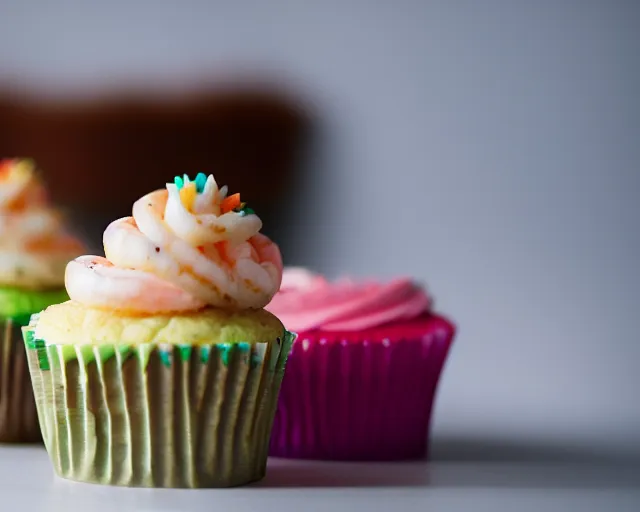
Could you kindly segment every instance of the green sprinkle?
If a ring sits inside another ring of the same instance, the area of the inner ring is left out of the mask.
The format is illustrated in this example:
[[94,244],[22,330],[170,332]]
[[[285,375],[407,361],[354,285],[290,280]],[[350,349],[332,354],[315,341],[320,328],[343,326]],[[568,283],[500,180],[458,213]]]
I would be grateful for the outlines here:
[[252,214],[255,214],[255,212],[252,208],[244,206],[239,212],[238,212],[240,216],[244,216]]
[[197,193],[203,193],[207,180],[207,176],[203,173],[198,173],[195,180]]
[[179,191],[181,189],[182,189],[184,185],[183,179],[181,177],[177,176],[174,178],[174,182]]

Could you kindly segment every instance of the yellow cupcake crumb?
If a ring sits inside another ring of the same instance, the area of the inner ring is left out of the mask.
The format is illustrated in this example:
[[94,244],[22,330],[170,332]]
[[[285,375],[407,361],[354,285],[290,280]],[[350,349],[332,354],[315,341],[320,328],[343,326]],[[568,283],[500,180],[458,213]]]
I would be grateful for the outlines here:
[[213,308],[207,308],[193,313],[135,316],[120,312],[109,311],[86,307],[74,301],[69,301],[46,308],[40,315],[35,329],[35,338],[44,340],[49,344],[120,344],[127,345],[147,343],[188,344],[236,343],[241,342],[254,343],[271,341],[283,336],[284,328],[281,322],[272,314],[264,310],[229,311]]

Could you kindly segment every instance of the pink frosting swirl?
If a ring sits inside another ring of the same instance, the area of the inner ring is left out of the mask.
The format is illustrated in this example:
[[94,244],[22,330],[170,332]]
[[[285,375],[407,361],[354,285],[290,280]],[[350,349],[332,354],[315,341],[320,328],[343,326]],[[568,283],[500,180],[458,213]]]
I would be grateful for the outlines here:
[[321,276],[299,268],[287,268],[284,272],[280,290],[266,308],[278,317],[289,330],[301,332],[319,329],[327,331],[353,331],[366,329],[397,321],[413,319],[428,311],[432,302],[425,292],[410,279],[397,279],[384,283],[366,281],[358,282],[347,279],[330,282]]

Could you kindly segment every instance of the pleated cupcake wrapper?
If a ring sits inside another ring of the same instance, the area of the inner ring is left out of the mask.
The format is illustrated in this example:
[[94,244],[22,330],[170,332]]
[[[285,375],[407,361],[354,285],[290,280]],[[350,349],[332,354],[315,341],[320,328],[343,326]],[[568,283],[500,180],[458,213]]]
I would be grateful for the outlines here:
[[9,442],[18,443],[42,441],[38,421],[25,350],[22,340],[21,326],[17,323],[10,319],[0,320],[0,442],[5,443]]
[[144,344],[128,347],[119,345],[79,346],[47,345],[44,341],[34,339],[33,325],[23,331],[41,427],[46,447],[56,472],[60,477],[87,482],[122,486],[199,488],[237,486],[261,479],[265,474],[269,437],[285,365],[293,340],[291,333],[267,343],[242,343],[201,345],[197,346]]
[[444,326],[417,339],[369,341],[365,340],[357,342],[303,335],[294,343],[280,395],[270,446],[270,455],[278,457],[333,460],[396,460],[419,459],[427,456],[429,426],[437,385],[453,336],[453,329]]

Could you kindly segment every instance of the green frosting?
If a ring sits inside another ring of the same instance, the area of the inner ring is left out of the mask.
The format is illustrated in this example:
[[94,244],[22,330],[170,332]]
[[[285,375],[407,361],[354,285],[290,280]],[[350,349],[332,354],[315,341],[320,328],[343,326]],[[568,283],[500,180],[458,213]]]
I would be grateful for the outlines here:
[[28,325],[31,315],[39,312],[51,305],[67,301],[69,298],[65,289],[47,290],[42,291],[28,290],[11,287],[0,287],[0,318],[9,319],[20,325]]

